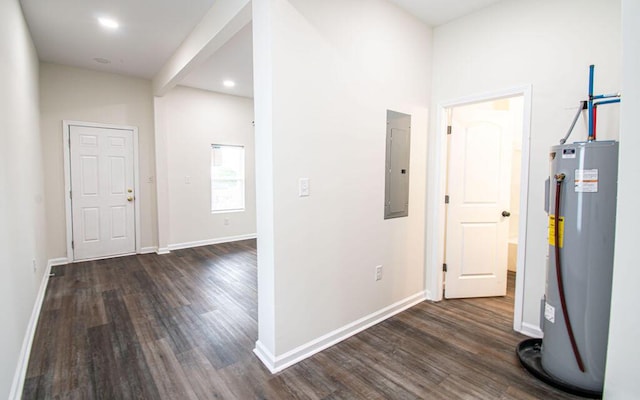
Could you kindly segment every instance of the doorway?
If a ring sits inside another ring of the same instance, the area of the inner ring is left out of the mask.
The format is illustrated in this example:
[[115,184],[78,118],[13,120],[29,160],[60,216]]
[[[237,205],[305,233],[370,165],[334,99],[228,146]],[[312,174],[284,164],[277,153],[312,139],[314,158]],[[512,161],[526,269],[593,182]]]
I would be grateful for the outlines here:
[[[519,171],[520,167],[522,142],[522,95],[498,99],[451,107],[446,110],[449,123],[447,134],[448,145],[445,244],[445,263],[447,267],[444,280],[444,298],[454,298],[505,296],[507,289],[507,273],[509,261],[509,241],[517,243],[519,213],[518,203],[520,187]],[[515,272],[516,264],[510,268]],[[512,254],[512,259],[518,258]]]
[[97,259],[139,253],[139,208],[136,199],[139,189],[137,171],[137,127],[106,125],[91,123],[64,121],[65,193],[67,228],[67,254],[70,262]]
[[525,270],[528,181],[531,86],[522,86],[501,91],[462,98],[441,104],[439,111],[440,129],[438,133],[436,157],[440,169],[437,174],[436,197],[441,202],[437,209],[434,240],[435,251],[429,289],[433,300],[463,297],[505,296],[509,276],[513,279],[515,274],[514,330],[522,332],[523,291]]

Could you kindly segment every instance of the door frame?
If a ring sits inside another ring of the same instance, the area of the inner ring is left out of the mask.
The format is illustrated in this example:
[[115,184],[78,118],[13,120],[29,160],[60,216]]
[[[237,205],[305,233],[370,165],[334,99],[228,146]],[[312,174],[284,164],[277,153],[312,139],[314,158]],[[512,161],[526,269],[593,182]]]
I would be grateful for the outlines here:
[[141,253],[140,224],[140,201],[138,201],[140,192],[139,165],[138,136],[138,128],[134,126],[99,123],[70,120],[63,120],[63,138],[64,160],[64,192],[65,202],[66,236],[67,258],[68,262],[76,262],[75,257],[74,250],[72,246],[73,235],[72,218],[72,204],[70,195],[71,189],[71,178],[70,126],[80,126],[109,129],[128,130],[132,131],[133,135],[133,142],[134,186],[136,201],[134,201],[135,225],[135,253]]
[[435,163],[436,167],[434,188],[435,206],[431,212],[433,222],[431,235],[434,239],[433,247],[434,251],[429,255],[428,264],[432,265],[427,277],[429,283],[427,287],[432,301],[439,301],[443,299],[443,271],[441,267],[444,262],[446,231],[446,214],[445,199],[448,170],[447,165],[448,144],[447,139],[447,109],[470,104],[518,96],[523,96],[523,116],[520,203],[520,217],[518,235],[517,265],[513,328],[519,332],[523,332],[524,281],[525,275],[526,240],[528,211],[531,116],[532,84],[471,95],[439,103],[437,107],[437,113],[435,143]]

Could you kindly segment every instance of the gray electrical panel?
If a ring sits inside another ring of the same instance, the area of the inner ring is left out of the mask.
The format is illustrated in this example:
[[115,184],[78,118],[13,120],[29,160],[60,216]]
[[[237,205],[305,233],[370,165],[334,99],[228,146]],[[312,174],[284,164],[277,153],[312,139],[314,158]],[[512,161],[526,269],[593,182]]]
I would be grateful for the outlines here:
[[386,148],[385,179],[385,192],[384,215],[385,219],[408,216],[409,182],[410,142],[411,119],[410,115],[388,110],[387,111]]

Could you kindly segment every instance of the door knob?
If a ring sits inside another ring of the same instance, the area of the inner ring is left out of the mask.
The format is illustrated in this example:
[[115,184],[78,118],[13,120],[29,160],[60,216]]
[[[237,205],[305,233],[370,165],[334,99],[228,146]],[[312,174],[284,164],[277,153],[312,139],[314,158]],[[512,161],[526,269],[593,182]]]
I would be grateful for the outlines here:
[[508,217],[512,214],[508,211],[504,211],[500,214],[504,217]]
[[129,196],[127,199],[128,202],[132,202],[134,199],[134,197],[133,196]]

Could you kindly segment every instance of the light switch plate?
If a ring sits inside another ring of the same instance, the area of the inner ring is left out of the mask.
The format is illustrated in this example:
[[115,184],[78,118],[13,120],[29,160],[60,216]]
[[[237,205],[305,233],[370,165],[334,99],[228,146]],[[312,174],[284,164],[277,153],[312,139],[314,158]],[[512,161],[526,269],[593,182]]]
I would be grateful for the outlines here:
[[306,197],[310,195],[310,185],[309,178],[300,178],[299,181],[299,197]]

